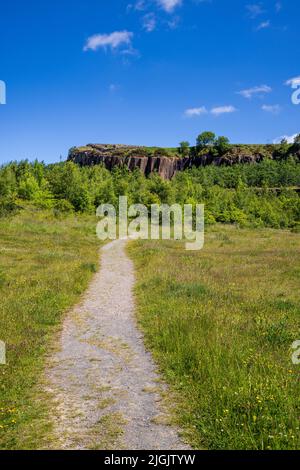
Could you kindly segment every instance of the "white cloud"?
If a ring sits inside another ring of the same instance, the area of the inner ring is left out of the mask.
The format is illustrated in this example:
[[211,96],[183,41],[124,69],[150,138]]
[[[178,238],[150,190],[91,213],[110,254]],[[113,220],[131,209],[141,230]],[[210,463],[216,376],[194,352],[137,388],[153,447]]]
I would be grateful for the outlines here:
[[288,86],[294,87],[295,85],[295,87],[300,86],[300,76],[296,77],[295,77],[286,81],[285,84]]
[[207,109],[203,106],[201,107],[190,108],[186,110],[185,110],[184,114],[185,116],[190,118],[202,115],[208,113]]
[[274,144],[278,144],[282,142],[281,141],[285,139],[286,141],[287,139],[287,142],[291,144],[295,142],[294,141],[298,134],[295,134],[290,136],[288,135],[284,135],[280,137],[275,139],[273,142]]
[[145,3],[145,0],[137,0],[135,3],[131,3],[127,5],[127,12],[129,12],[133,10],[140,11],[142,11],[146,9],[147,7]]
[[257,27],[256,30],[258,31],[269,28],[271,25],[271,24],[270,20],[266,20],[268,21],[261,22]]
[[258,4],[250,4],[246,5],[246,8],[250,17],[251,18],[253,19],[260,15],[264,13],[264,10],[261,4],[259,3],[260,4],[256,3]]
[[279,1],[277,1],[275,5],[275,9],[278,14],[282,9],[282,3]]
[[229,105],[231,106],[224,106],[211,108],[213,109],[210,111],[212,115],[217,116],[219,116],[223,114],[233,113],[237,111],[237,109],[233,106]]
[[189,108],[185,110],[184,115],[189,118],[197,117],[203,115],[210,114],[214,116],[219,116],[223,114],[228,114],[236,112],[237,110],[234,106],[228,105],[230,106],[225,106],[215,107],[210,110],[206,110],[208,109],[204,106],[200,107]]
[[145,3],[145,1],[143,0],[139,0],[135,3],[134,7],[136,10],[140,10],[141,11],[145,9],[146,8]]
[[278,105],[263,105],[262,108],[263,111],[273,114],[279,114],[281,110],[281,109],[280,105],[276,104]]
[[88,38],[85,46],[84,51],[92,50],[95,51],[100,48],[110,48],[114,50],[123,45],[127,45],[127,46],[131,47],[131,43],[133,35],[133,32],[123,31],[118,31],[108,34],[96,34]]
[[239,91],[238,94],[239,94],[244,97],[250,99],[254,96],[257,95],[261,95],[263,94],[272,92],[272,88],[270,86],[264,85],[260,85],[262,86],[257,86],[247,89]]
[[[255,4],[250,4],[246,5],[246,8],[248,12],[248,16],[253,20],[262,15],[266,12],[265,11],[262,3],[253,3]],[[271,22],[270,20],[267,20],[260,22],[260,24],[255,28],[257,32],[258,31],[269,28],[271,26]],[[278,8],[278,6],[276,7],[274,8]]]
[[150,8],[151,8],[151,4],[155,3],[161,8],[168,13],[171,13],[178,7],[183,3],[183,0],[137,0],[133,3],[131,3],[127,5],[127,11],[133,10],[140,11],[144,11]]
[[148,13],[150,14],[145,15],[143,19],[143,27],[147,32],[151,32],[155,30],[156,28],[156,18],[154,14],[152,13]]
[[180,6],[182,4],[182,0],[156,0],[159,6],[164,9],[167,13],[172,13],[176,7]]

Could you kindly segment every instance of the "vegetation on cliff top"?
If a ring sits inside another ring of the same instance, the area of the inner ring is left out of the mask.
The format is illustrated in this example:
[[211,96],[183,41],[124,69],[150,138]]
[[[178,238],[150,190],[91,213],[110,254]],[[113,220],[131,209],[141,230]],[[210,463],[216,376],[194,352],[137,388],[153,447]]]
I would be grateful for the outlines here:
[[177,148],[155,147],[138,146],[106,145],[89,144],[85,146],[71,148],[69,152],[69,157],[78,154],[86,152],[92,154],[97,154],[101,149],[105,147],[106,152],[112,156],[127,157],[134,157],[134,156],[179,158],[188,157],[195,159],[201,159],[205,154],[216,158],[226,155],[232,158],[233,164],[236,156],[240,154],[246,154],[250,156],[261,155],[262,158],[267,158],[277,160],[286,160],[289,156],[298,154],[300,150],[300,133],[295,139],[293,143],[288,143],[286,139],[277,144],[254,144],[250,145],[244,144],[231,144],[229,140],[226,136],[216,136],[212,131],[205,131],[197,136],[195,146],[191,146],[188,141],[182,141]]

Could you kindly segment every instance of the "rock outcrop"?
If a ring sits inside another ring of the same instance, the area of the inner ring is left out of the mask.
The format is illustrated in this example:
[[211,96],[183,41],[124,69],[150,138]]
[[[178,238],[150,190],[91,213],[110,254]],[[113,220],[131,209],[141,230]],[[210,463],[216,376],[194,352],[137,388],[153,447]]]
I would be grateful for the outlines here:
[[167,150],[162,148],[151,148],[147,147],[123,145],[93,144],[89,144],[84,147],[76,147],[70,150],[68,160],[83,166],[90,166],[102,164],[110,171],[115,167],[126,167],[131,171],[138,169],[146,176],[156,172],[164,179],[172,179],[177,172],[185,170],[189,168],[210,165],[224,165],[229,166],[241,163],[251,164],[258,163],[267,158],[271,159],[276,158],[276,146],[272,145],[258,146],[233,145],[228,152],[220,156],[217,156],[210,152],[197,156],[194,148],[190,148],[190,156],[184,157],[174,149]]
[[139,169],[146,176],[156,172],[164,179],[171,179],[178,171],[182,171],[190,166],[190,158],[181,158],[175,155],[173,156],[160,155],[159,150],[153,152],[152,154],[143,147],[120,145],[110,145],[90,144],[85,147],[77,148],[72,149],[67,159],[82,166],[91,166],[99,164],[103,164],[110,171],[116,166],[121,167],[125,166],[130,170]]

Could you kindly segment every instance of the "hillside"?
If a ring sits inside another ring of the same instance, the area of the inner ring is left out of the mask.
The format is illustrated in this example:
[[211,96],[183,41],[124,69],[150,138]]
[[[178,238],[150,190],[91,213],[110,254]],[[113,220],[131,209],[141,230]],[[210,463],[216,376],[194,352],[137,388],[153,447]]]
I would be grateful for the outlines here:
[[221,151],[215,147],[209,147],[203,148],[200,152],[198,147],[189,147],[185,152],[179,148],[167,148],[155,147],[133,146],[117,144],[91,144],[81,147],[73,147],[69,153],[68,160],[73,162],[82,166],[90,166],[102,164],[110,171],[115,167],[125,166],[130,170],[139,169],[146,176],[156,172],[164,179],[171,179],[176,173],[190,168],[211,165],[219,166],[224,165],[229,166],[237,164],[252,163],[259,163],[266,159],[273,160],[284,160],[293,155],[300,162],[300,150],[296,144],[292,145],[284,143],[283,144],[261,145],[230,145]]

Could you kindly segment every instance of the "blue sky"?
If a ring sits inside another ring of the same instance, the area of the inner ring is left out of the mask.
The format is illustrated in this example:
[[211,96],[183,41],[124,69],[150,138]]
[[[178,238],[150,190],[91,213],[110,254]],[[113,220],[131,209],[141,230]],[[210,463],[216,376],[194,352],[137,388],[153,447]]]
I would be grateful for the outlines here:
[[300,32],[299,28],[300,2],[293,0],[267,0],[260,2],[248,0],[74,0],[30,1],[17,0],[0,4],[0,79],[6,83],[7,90],[6,105],[0,105],[0,162],[6,162],[12,159],[35,158],[49,162],[58,161],[61,155],[65,159],[69,147],[89,143],[119,143],[170,146],[175,146],[182,140],[188,140],[193,144],[197,135],[205,129],[230,137],[232,142],[253,143],[271,142],[283,135],[291,136],[300,131],[300,105],[293,104],[291,83],[296,86],[299,81],[286,82],[300,76]]

